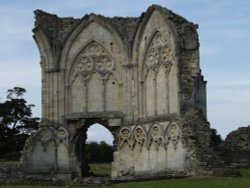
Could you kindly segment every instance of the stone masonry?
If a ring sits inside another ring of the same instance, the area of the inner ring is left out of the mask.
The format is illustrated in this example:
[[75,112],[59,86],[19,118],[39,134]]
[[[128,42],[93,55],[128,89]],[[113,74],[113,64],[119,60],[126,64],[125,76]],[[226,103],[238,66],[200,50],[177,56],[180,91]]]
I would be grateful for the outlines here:
[[234,131],[228,134],[225,140],[223,149],[224,149],[223,153],[225,160],[225,162],[231,165],[234,165],[238,167],[250,167],[250,126],[246,127],[241,127]]
[[41,58],[42,80],[42,119],[39,130],[26,142],[20,166],[25,175],[42,178],[53,178],[65,180],[70,180],[88,175],[89,168],[84,155],[84,149],[87,128],[95,123],[99,123],[106,127],[114,135],[116,148],[112,165],[112,180],[131,179],[150,177],[189,176],[212,176],[221,170],[222,161],[210,145],[211,137],[210,126],[206,118],[206,83],[203,79],[199,64],[199,44],[197,30],[198,26],[167,9],[153,4],[140,17],[134,18],[115,17],[111,18],[91,13],[79,19],[69,18],[60,18],[55,15],[49,14],[39,10],[35,11],[36,18],[34,31],[34,38],[37,44]]

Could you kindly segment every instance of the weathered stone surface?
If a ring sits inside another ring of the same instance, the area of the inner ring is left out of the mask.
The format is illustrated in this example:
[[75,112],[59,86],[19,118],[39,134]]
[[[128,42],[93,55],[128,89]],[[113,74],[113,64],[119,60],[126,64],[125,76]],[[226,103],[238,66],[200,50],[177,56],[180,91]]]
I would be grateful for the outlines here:
[[73,182],[67,187],[71,188],[84,187],[92,185],[97,186],[106,185],[110,185],[112,184],[110,178],[108,177],[99,177],[92,176],[88,177],[79,179],[78,178],[73,180]]
[[228,134],[223,145],[223,150],[224,148],[223,154],[225,161],[228,164],[240,167],[250,167],[250,126],[246,127],[241,127],[234,131]]
[[42,121],[39,129],[26,143],[21,163],[23,171],[27,176],[42,179],[50,178],[61,179],[67,181],[89,175],[89,167],[84,155],[87,128],[95,123],[99,123],[108,128],[114,136],[117,148],[114,154],[114,160],[112,164],[112,180],[178,176],[207,176],[215,175],[215,171],[221,166],[220,159],[209,144],[211,131],[206,118],[206,83],[203,78],[199,65],[199,47],[197,26],[167,9],[153,4],[147,11],[138,18],[124,18],[118,17],[110,18],[94,14],[87,15],[80,19],[62,18],[40,11],[35,12],[36,18],[34,34],[41,56],[42,80]]

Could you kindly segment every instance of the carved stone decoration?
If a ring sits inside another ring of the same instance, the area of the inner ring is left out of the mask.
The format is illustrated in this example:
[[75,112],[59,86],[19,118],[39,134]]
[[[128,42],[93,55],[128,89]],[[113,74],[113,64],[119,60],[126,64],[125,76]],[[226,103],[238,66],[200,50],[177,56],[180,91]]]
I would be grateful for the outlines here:
[[159,58],[160,57],[159,52],[157,48],[151,48],[148,53],[147,65],[148,69],[150,69],[154,71],[157,70],[160,65]]
[[80,56],[78,62],[77,66],[76,67],[76,73],[77,71],[79,75],[83,77],[81,78],[85,78],[84,79],[88,77],[93,70],[94,69],[94,65],[93,62],[89,57],[85,56]]
[[172,142],[173,145],[175,149],[177,149],[177,145],[181,137],[181,133],[179,127],[176,123],[172,123],[168,126],[166,135],[167,135],[170,142]]
[[114,65],[110,58],[108,56],[104,55],[103,56],[99,56],[96,62],[95,68],[98,73],[103,77],[108,74],[111,73],[114,67]]
[[56,133],[57,138],[56,141],[58,143],[64,142],[67,147],[68,144],[69,132],[63,127],[59,127],[59,128]]
[[172,53],[170,48],[166,45],[161,48],[160,60],[161,64],[165,67],[167,71],[169,71],[172,65],[172,60],[173,62],[174,57]]
[[164,144],[165,140],[164,142],[164,134],[162,128],[160,124],[153,124],[150,129],[148,135],[148,148],[149,150],[152,145],[156,148],[157,151],[159,149],[160,145]]
[[133,132],[133,137],[134,141],[133,148],[133,150],[136,145],[140,146],[139,147],[139,149],[141,152],[144,145],[145,144],[147,139],[146,136],[147,135],[146,132],[142,126],[136,126]]
[[162,65],[168,70],[170,70],[172,63],[174,59],[174,56],[171,50],[168,46],[167,42],[162,36],[160,33],[156,33],[156,35],[154,36],[148,49],[148,53],[146,59],[146,65],[149,70],[157,71],[161,64]]
[[95,72],[96,72],[103,78],[107,78],[112,72],[115,68],[114,63],[111,56],[101,45],[96,42],[92,42],[84,48],[84,49],[77,58],[75,64],[75,66],[73,71],[83,79],[87,79]]
[[119,143],[118,145],[119,149],[123,149],[121,148],[126,144],[131,148],[133,144],[132,143],[131,137],[132,135],[130,128],[131,127],[122,127],[119,132]]
[[38,141],[40,141],[42,145],[43,149],[44,153],[45,152],[50,141],[52,141],[53,137],[53,135],[52,131],[47,128],[44,128],[40,130],[37,134]]

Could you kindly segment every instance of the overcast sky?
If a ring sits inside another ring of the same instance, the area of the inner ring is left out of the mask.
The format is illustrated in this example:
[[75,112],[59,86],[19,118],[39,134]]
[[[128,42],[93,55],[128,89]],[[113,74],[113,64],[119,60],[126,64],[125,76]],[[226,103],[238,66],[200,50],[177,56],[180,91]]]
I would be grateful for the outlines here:
[[[0,100],[4,102],[6,94],[6,90],[15,86],[25,87],[28,91],[26,98],[29,103],[35,104],[34,113],[35,116],[40,116],[40,104],[41,92],[39,56],[38,50],[32,37],[32,30],[34,23],[34,16],[33,11],[36,9],[41,9],[47,12],[55,14],[61,17],[72,17],[79,18],[86,14],[93,12],[107,16],[139,16],[152,4],[158,4],[172,10],[172,11],[199,25],[200,51],[200,62],[203,75],[208,82],[207,92],[208,119],[211,124],[211,127],[216,128],[223,138],[230,132],[241,126],[246,126],[250,124],[250,38],[250,1],[248,0],[183,0],[85,0],[43,0],[39,1],[29,0],[0,0]],[[105,138],[106,134],[100,136],[103,130],[98,132],[99,128],[93,128],[89,133],[90,140],[94,139],[98,135],[99,139]]]

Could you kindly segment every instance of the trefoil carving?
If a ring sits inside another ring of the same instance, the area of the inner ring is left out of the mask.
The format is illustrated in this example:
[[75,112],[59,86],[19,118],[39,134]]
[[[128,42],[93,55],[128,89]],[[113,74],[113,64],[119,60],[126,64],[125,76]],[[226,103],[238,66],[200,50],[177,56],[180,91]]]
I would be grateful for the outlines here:
[[83,79],[85,80],[89,78],[93,73],[97,73],[104,79],[108,78],[108,77],[112,72],[115,68],[115,66],[112,58],[110,54],[99,44],[95,42],[92,42],[84,48],[84,49],[77,58],[75,63],[74,72],[78,75]]

